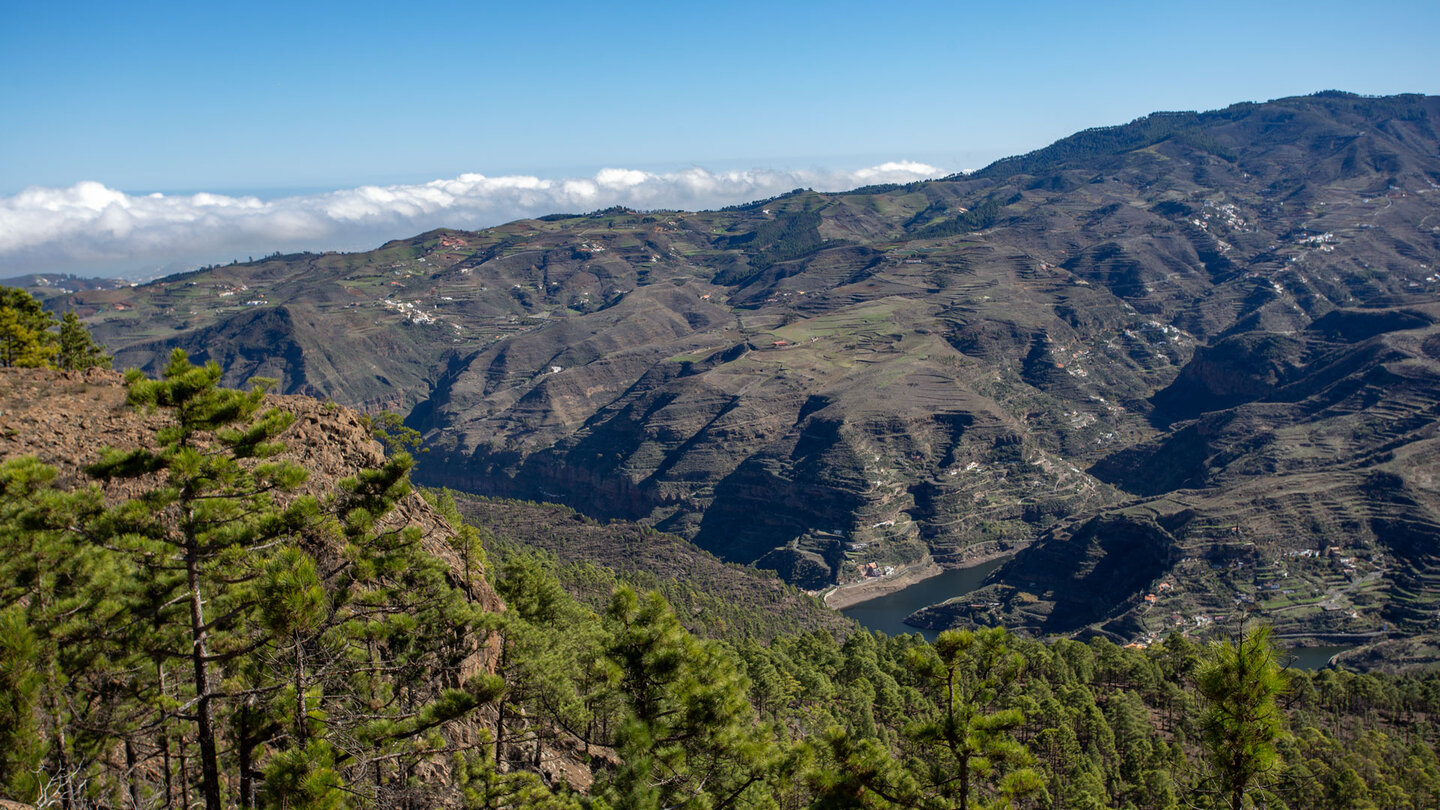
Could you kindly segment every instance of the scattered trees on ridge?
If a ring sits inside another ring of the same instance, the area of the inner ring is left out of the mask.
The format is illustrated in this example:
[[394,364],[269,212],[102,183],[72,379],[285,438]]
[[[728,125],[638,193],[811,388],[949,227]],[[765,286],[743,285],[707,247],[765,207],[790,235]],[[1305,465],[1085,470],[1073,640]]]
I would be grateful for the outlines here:
[[44,309],[40,302],[23,289],[0,286],[0,367],[56,367],[68,370],[81,370],[96,366],[109,367],[111,359],[93,339],[73,312],[67,312],[60,320]]

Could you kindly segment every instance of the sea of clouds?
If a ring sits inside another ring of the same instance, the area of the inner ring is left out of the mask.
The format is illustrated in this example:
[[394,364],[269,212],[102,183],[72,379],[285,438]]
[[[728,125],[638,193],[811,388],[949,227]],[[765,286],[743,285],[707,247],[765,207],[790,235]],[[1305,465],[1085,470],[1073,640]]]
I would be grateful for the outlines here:
[[707,209],[769,197],[800,187],[834,192],[871,184],[909,182],[948,174],[922,163],[901,161],[855,170],[787,170],[711,171],[701,168],[659,173],[627,169],[603,169],[591,177],[552,179],[529,176],[488,177],[477,173],[412,185],[371,186],[275,199],[202,193],[187,195],[131,195],[96,182],[82,182],[66,188],[33,187],[0,200],[0,278],[30,273],[70,272],[82,275],[144,277],[281,251],[361,250],[438,227],[473,229],[551,213],[580,213],[618,205],[636,209]]

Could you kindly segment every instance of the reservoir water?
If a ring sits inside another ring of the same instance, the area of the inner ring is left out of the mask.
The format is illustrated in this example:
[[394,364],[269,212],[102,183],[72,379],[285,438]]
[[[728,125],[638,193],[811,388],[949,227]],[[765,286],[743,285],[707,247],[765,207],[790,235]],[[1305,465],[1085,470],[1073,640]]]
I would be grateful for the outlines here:
[[1008,560],[1008,556],[970,567],[949,570],[890,594],[854,605],[840,611],[867,628],[893,636],[911,633],[919,633],[932,642],[938,633],[905,625],[903,619],[918,609],[966,594],[978,588],[989,574]]
[[[915,610],[975,591],[990,573],[1008,561],[1008,556],[966,568],[952,569],[892,593],[842,609],[841,613],[855,620],[868,629],[892,636],[918,632],[931,642],[939,633],[905,625],[903,620]],[[1324,668],[1333,655],[1351,648],[1347,646],[1315,646],[1281,650],[1279,660],[1296,669],[1315,670]]]
[[1295,669],[1312,670],[1318,670],[1326,667],[1331,657],[1342,652],[1353,648],[1350,646],[1316,646],[1285,649],[1279,651],[1279,659],[1282,664],[1288,661],[1290,666]]

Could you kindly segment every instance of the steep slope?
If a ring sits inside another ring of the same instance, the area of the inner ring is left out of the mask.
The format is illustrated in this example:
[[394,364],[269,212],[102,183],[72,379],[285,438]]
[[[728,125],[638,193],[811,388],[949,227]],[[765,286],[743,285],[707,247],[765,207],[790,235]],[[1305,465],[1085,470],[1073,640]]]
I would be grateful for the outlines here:
[[510,500],[488,499],[456,493],[455,503],[468,522],[484,527],[495,540],[487,541],[489,559],[502,561],[514,546],[543,552],[559,562],[558,578],[578,598],[602,611],[617,584],[625,584],[639,591],[659,591],[673,607],[684,625],[700,637],[770,641],[781,635],[818,631],[845,637],[855,630],[857,625],[773,576],[763,576],[752,568],[725,563],[676,536],[660,533],[644,525],[619,521],[601,523],[563,506]]
[[[253,265],[213,268],[132,290],[78,293],[70,299],[124,362],[148,363],[164,345],[203,345],[239,379],[258,372],[353,404],[402,408],[429,443],[422,480],[489,495],[563,501],[595,516],[637,519],[687,537],[725,559],[770,567],[807,588],[856,579],[867,562],[914,562],[930,554],[943,564],[1040,541],[1013,571],[1099,514],[1122,514],[1161,498],[1218,521],[1264,504],[1269,518],[1318,543],[1327,525],[1358,525],[1389,508],[1370,481],[1383,463],[1409,485],[1433,411],[1426,388],[1433,358],[1423,350],[1437,292],[1440,99],[1412,95],[1374,99],[1331,93],[1200,113],[1159,113],[1120,127],[1089,131],[967,176],[832,195],[802,191],[728,210],[700,213],[611,211],[514,223],[479,233],[433,232],[365,254],[275,257]],[[1109,621],[1145,594],[1134,583],[1104,597],[1085,626]],[[1429,540],[1431,523],[1401,514],[1392,523]],[[1311,489],[1336,493],[1322,510],[1301,494]],[[1183,549],[1197,534],[1162,527]],[[1280,481],[1280,474],[1310,476],[1304,488]],[[1412,552],[1407,577],[1428,577]],[[1109,516],[1093,526],[1103,551]],[[1062,577],[1055,593],[1085,586]]]

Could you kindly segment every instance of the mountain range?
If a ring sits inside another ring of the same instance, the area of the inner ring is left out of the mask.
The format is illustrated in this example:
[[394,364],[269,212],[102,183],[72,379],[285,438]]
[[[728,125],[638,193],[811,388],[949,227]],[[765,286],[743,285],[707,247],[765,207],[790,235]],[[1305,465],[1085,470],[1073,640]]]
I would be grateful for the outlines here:
[[1084,131],[1035,152],[941,180],[825,194],[806,190],[714,212],[608,210],[519,221],[478,232],[437,230],[362,253],[295,254],[202,269],[131,288],[76,291],[48,299],[52,307],[73,308],[124,365],[155,371],[173,346],[221,363],[232,385],[257,375],[278,378],[280,392],[318,395],[367,410],[398,410],[427,442],[416,479],[481,495],[559,502],[596,518],[635,520],[683,537],[726,561],[757,565],[811,590],[863,580],[875,572],[1014,555],[984,590],[911,617],[925,628],[1001,623],[1038,632],[1140,639],[1253,614],[1266,616],[1282,638],[1372,642],[1432,634],[1440,624],[1440,443],[1440,97],[1366,97],[1330,92],[1208,112],[1156,113],[1121,126]]

